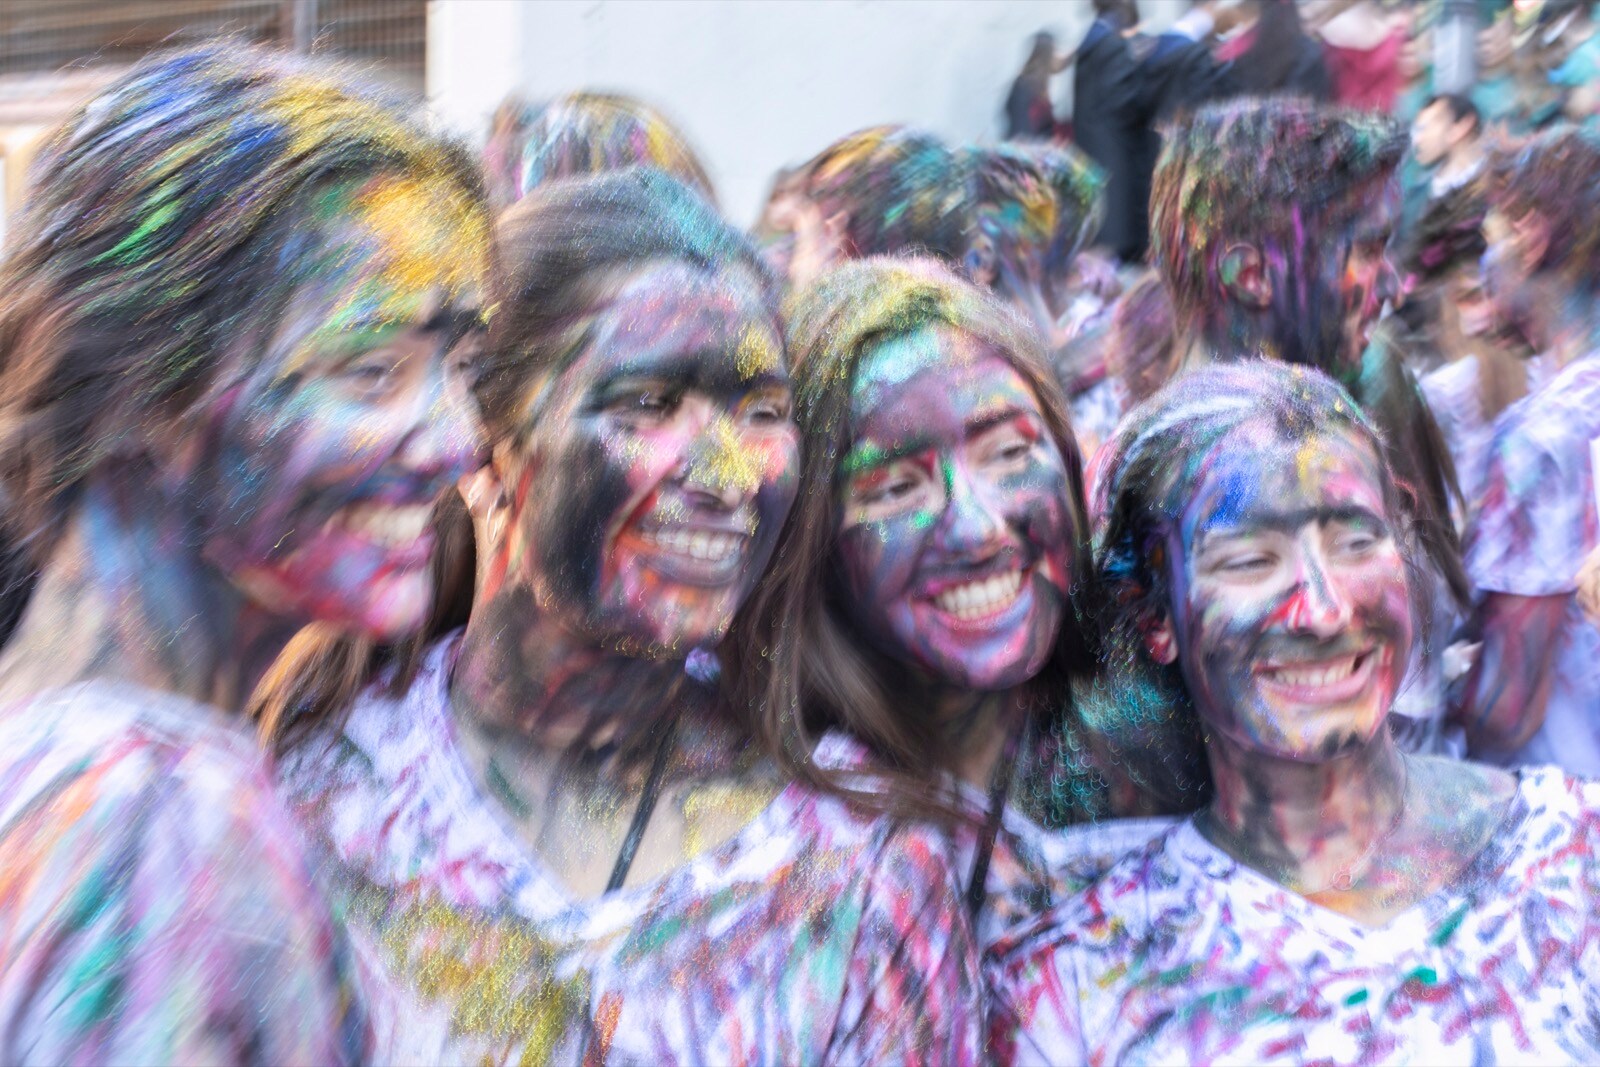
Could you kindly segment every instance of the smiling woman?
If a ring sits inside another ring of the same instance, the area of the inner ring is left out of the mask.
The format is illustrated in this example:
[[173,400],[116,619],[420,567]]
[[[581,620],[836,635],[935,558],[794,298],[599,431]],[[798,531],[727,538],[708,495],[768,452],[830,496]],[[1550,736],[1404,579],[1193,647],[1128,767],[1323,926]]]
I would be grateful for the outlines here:
[[789,332],[799,367],[797,419],[806,443],[799,501],[770,572],[735,630],[728,667],[751,705],[784,713],[790,750],[804,752],[822,731],[843,730],[867,745],[892,772],[890,798],[906,810],[952,815],[969,908],[984,943],[1081,882],[1095,855],[1116,854],[1115,832],[1136,845],[1154,831],[1143,823],[1097,834],[1092,841],[1056,832],[1065,824],[1121,813],[1097,745],[1073,710],[1068,683],[1090,665],[1081,595],[1089,556],[1079,460],[1059,389],[1043,361],[1034,332],[998,298],[930,259],[875,258],[840,267],[800,296]]
[[1145,760],[1140,775],[1198,811],[994,950],[996,1055],[1003,1062],[1263,1062],[1314,1055],[1338,1062],[1446,1062],[1508,1058],[1587,1062],[1600,1050],[1589,1022],[1600,988],[1600,874],[1589,843],[1600,828],[1600,790],[1547,769],[1511,776],[1488,767],[1400,753],[1386,724],[1411,642],[1424,621],[1414,605],[1429,603],[1411,531],[1377,434],[1341,389],[1314,370],[1262,363],[1197,370],[1134,411],[1113,442],[1107,473],[1108,519],[1097,568],[1112,600],[1108,688],[1130,703],[1159,691],[1190,759]]
[[0,469],[12,519],[41,574],[30,608],[0,659],[0,1017],[0,1062],[342,1062],[365,1056],[364,1020],[352,1001],[344,947],[251,744],[217,712],[235,710],[296,629],[310,622],[387,640],[419,630],[430,610],[429,541],[418,514],[474,462],[478,437],[462,367],[481,324],[489,219],[469,157],[407,117],[403,107],[334,67],[234,45],[152,58],[116,82],[72,119],[42,152],[37,187],[0,289]]
[[[758,720],[752,705],[722,703],[685,672],[689,654],[720,641],[766,567],[796,493],[799,444],[772,283],[752,247],[689,188],[655,171],[634,170],[538,188],[500,221],[504,263],[478,397],[494,448],[492,464],[466,485],[476,522],[477,590],[464,630],[437,636],[413,669],[379,682],[284,757],[281,780],[326,856],[362,956],[383,1061],[783,1063],[977,1060],[979,1009],[974,955],[940,834],[856,808],[784,772],[775,724]],[[866,754],[839,736],[798,754],[799,763],[862,770]]]

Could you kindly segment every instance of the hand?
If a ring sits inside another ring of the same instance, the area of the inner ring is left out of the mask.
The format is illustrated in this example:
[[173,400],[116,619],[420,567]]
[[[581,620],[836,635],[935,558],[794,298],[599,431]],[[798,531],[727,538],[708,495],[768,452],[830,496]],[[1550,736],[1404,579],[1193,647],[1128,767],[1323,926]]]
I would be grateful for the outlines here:
[[1589,619],[1600,626],[1600,547],[1586,558],[1577,575],[1579,605]]

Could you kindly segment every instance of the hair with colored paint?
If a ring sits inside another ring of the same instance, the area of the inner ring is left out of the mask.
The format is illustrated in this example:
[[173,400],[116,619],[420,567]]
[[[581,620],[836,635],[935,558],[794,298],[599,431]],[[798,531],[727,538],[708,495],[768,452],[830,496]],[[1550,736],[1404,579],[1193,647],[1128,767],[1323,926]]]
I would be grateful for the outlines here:
[[8,517],[39,556],[53,548],[51,533],[68,517],[86,479],[100,464],[138,443],[159,421],[180,417],[233,376],[247,373],[298,284],[313,277],[323,259],[319,204],[328,192],[383,177],[359,209],[380,236],[391,224],[413,230],[438,214],[418,205],[451,204],[446,233],[408,236],[392,270],[407,271],[420,241],[445,251],[469,240],[487,248],[489,221],[480,180],[469,154],[430,132],[412,107],[328,64],[232,42],[147,59],[85,106],[49,141],[37,159],[32,198],[19,222],[0,295],[0,466],[9,499]]
[[806,194],[827,218],[843,213],[845,254],[852,258],[922,251],[957,261],[965,250],[969,191],[969,174],[958,155],[932,134],[900,126],[880,126],[856,132],[830,145],[804,166]]
[[635,166],[652,167],[668,173],[715,203],[715,190],[700,159],[681,132],[653,107],[629,96],[579,91],[559,98],[542,107],[525,131],[519,190],[523,196],[547,182],[599,174]]
[[1056,197],[1056,230],[1052,237],[1046,263],[1047,273],[1064,275],[1069,271],[1078,252],[1091,243],[1098,232],[1104,216],[1106,175],[1103,170],[1078,149],[1067,145],[1026,142],[1001,147],[1031,157],[1043,171]]
[[[776,283],[748,239],[723,220],[702,196],[675,179],[651,168],[631,168],[583,179],[555,182],[538,189],[502,215],[497,224],[499,263],[491,295],[495,310],[474,393],[492,446],[520,447],[537,413],[533,394],[583,353],[588,326],[607,296],[630,271],[665,262],[682,262],[756,291],[778,320]],[[464,624],[471,608],[476,556],[472,522],[458,494],[446,494],[434,516],[440,544],[433,563],[438,586],[434,616],[422,634],[399,650],[384,650],[326,633],[311,634],[275,667],[273,686],[263,685],[252,703],[272,742],[283,748],[340,716],[383,659],[397,658],[396,691],[410,683],[429,643]]]
[[1372,196],[1398,167],[1407,143],[1403,130],[1390,118],[1285,99],[1223,103],[1200,108],[1183,124],[1170,129],[1154,174],[1150,207],[1153,254],[1172,292],[1182,330],[1194,329],[1205,315],[1229,305],[1220,271],[1226,251],[1238,242],[1253,245],[1265,255],[1283,257],[1294,278],[1304,279],[1321,244],[1337,227],[1352,225],[1368,207]]
[[1264,424],[1284,442],[1305,442],[1331,429],[1346,432],[1369,445],[1380,462],[1382,496],[1405,561],[1412,608],[1427,630],[1432,582],[1414,538],[1402,489],[1389,472],[1380,433],[1338,383],[1313,369],[1263,361],[1202,367],[1180,377],[1126,417],[1112,441],[1099,492],[1104,509],[1095,568],[1105,627],[1102,671],[1084,711],[1092,729],[1107,736],[1138,788],[1169,812],[1196,810],[1209,800],[1211,784],[1203,746],[1203,727],[1189,697],[1179,665],[1161,666],[1148,652],[1143,635],[1151,619],[1175,613],[1167,535],[1179,523],[1216,449],[1247,424]]
[[[1089,559],[1081,464],[1066,405],[1032,328],[996,298],[931,259],[871,258],[837,267],[801,296],[789,323],[788,339],[796,380],[796,417],[804,443],[800,492],[770,567],[724,644],[725,669],[742,703],[757,709],[793,771],[826,788],[852,792],[803,762],[820,732],[840,726],[874,749],[888,769],[890,804],[908,811],[928,812],[938,773],[953,764],[924,708],[909,714],[900,704],[906,668],[872,651],[843,606],[832,563],[842,515],[837,492],[841,463],[851,449],[852,393],[860,364],[883,344],[931,326],[948,326],[986,343],[1000,354],[1030,387],[1066,468],[1071,498],[1068,502],[1080,541],[1073,549],[1078,567]],[[1076,723],[1065,722],[1068,680],[1086,674],[1092,665],[1081,604],[1074,604],[1062,626],[1054,656],[1031,684],[1031,711],[1048,729],[1072,731]],[[1074,598],[1086,583],[1073,576]]]
[[1543,220],[1547,244],[1537,269],[1558,274],[1581,291],[1591,293],[1600,288],[1600,180],[1600,139],[1593,132],[1564,126],[1541,134],[1519,150],[1497,153],[1491,165],[1491,202],[1510,218],[1518,221],[1531,215]]

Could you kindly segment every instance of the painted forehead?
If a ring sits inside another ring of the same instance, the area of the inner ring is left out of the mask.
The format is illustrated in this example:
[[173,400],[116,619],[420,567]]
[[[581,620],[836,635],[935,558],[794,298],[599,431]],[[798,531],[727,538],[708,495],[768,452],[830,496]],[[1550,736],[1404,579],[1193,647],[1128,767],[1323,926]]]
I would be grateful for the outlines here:
[[898,400],[903,390],[924,375],[935,375],[942,395],[962,398],[975,371],[1004,371],[1009,373],[984,373],[985,387],[1012,398],[1025,397],[1031,406],[1036,406],[1027,385],[992,345],[948,324],[929,324],[882,342],[861,360],[852,385],[851,410],[856,424],[863,424]]
[[705,370],[718,379],[731,377],[733,385],[767,379],[787,380],[784,353],[773,316],[756,285],[720,272],[713,273],[684,262],[664,262],[634,274],[618,284],[614,297],[598,308],[603,320],[590,347],[591,358],[598,359],[597,371],[614,372],[638,369],[675,357]]
[[1387,520],[1381,461],[1370,442],[1351,427],[1330,424],[1304,433],[1286,434],[1269,418],[1257,418],[1237,427],[1214,445],[1187,478],[1180,479],[1178,493],[1188,492],[1180,520],[1185,543],[1191,545],[1211,533],[1246,532],[1324,511],[1362,510]]

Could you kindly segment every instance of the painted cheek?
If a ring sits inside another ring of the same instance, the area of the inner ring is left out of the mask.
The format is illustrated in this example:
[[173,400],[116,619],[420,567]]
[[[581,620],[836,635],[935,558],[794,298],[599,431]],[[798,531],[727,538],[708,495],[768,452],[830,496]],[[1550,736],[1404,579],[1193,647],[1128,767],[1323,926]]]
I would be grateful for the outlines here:
[[846,531],[841,539],[840,556],[845,568],[847,585],[853,597],[866,614],[879,615],[889,611],[892,604],[903,599],[910,593],[918,558],[929,527],[925,516],[914,515],[895,519],[859,524]]

